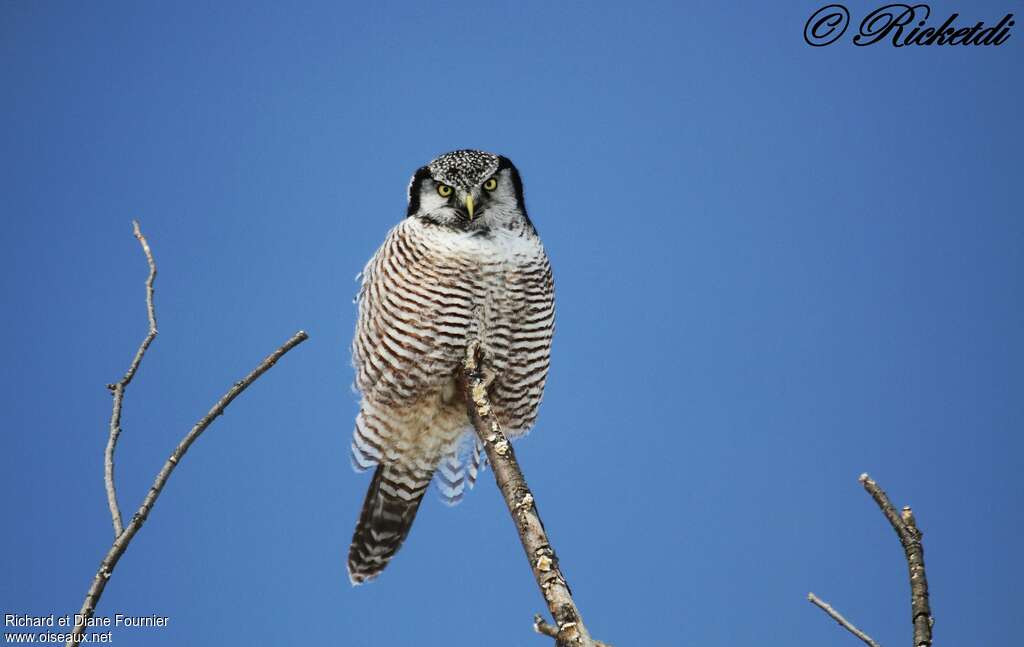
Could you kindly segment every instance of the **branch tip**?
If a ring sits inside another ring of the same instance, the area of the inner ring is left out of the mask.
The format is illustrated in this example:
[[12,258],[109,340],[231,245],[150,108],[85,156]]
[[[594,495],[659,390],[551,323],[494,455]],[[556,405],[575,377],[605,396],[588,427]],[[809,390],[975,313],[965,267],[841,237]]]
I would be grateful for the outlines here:
[[154,303],[154,285],[157,269],[152,252],[137,220],[132,220],[133,234],[140,244],[149,268],[149,272],[145,282],[146,296],[145,300],[148,320],[148,330],[125,374],[117,383],[106,385],[113,395],[112,411],[109,425],[108,438],[104,456],[104,481],[115,538],[123,532],[123,523],[117,498],[114,474],[114,455],[121,430],[121,413],[125,391],[137,371],[148,348],[157,334],[157,327]]
[[813,592],[809,592],[807,597],[810,602],[819,608],[839,624],[870,647],[880,647],[880,645],[869,636],[854,625],[844,617],[830,605],[816,596]]

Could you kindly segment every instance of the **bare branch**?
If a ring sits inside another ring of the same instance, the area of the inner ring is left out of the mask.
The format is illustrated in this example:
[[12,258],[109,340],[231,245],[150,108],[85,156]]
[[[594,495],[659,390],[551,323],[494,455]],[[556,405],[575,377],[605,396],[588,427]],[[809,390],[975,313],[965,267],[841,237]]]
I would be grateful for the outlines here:
[[932,626],[934,622],[930,609],[928,588],[923,555],[922,533],[917,527],[913,512],[909,506],[904,507],[901,514],[897,513],[889,498],[879,485],[865,473],[859,477],[859,481],[875,501],[895,531],[903,548],[908,566],[910,582],[914,647],[929,647],[932,643]]
[[591,647],[598,645],[590,636],[574,601],[538,513],[534,497],[528,487],[512,448],[490,406],[487,390],[493,376],[489,376],[479,344],[474,342],[468,347],[463,374],[468,413],[493,468],[495,479],[513,519],[536,581],[558,628],[535,621],[535,630],[555,637],[558,647],[580,646]]
[[819,598],[813,592],[808,594],[808,600],[813,604],[817,606],[850,632],[871,647],[881,647],[878,643],[851,623],[830,605]]
[[108,440],[105,451],[104,472],[106,491],[116,539],[123,531],[122,519],[117,499],[114,476],[114,453],[121,430],[120,423],[124,392],[136,373],[145,353],[157,334],[157,328],[154,303],[154,283],[157,272],[155,261],[147,241],[142,233],[138,221],[133,221],[133,233],[143,249],[149,268],[149,272],[146,282],[146,302],[149,325],[148,333],[140,345],[128,369],[119,382],[106,386],[112,391],[113,401]]
[[80,636],[86,621],[92,617],[96,606],[116,565],[135,535],[143,525],[173,471],[190,447],[213,421],[216,417],[220,416],[231,402],[277,362],[283,356],[293,348],[307,339],[308,335],[303,331],[298,331],[280,347],[269,355],[241,380],[235,383],[193,427],[179,443],[159,472],[139,508],[123,531],[118,535],[101,563],[98,571],[91,584],[79,613],[79,620],[75,626],[72,639],[67,642],[68,647],[75,644],[75,637]]

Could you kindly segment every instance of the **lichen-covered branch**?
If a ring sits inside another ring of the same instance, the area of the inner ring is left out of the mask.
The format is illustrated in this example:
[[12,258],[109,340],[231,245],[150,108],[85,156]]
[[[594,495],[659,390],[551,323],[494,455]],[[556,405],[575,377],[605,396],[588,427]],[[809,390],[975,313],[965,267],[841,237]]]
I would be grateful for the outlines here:
[[[858,480],[874,500],[895,531],[904,550],[910,577],[912,619],[913,627],[913,647],[930,647],[932,643],[932,626],[934,621],[930,611],[928,588],[923,555],[922,533],[917,527],[911,508],[907,506],[903,508],[902,513],[898,514],[884,490],[864,472]],[[879,647],[877,643],[850,623],[829,605],[810,593],[808,599],[856,636],[872,647]]]
[[117,498],[114,475],[114,455],[118,439],[121,432],[120,421],[125,390],[133,378],[148,348],[157,335],[157,327],[154,302],[154,283],[157,272],[155,261],[147,240],[142,233],[138,221],[133,221],[133,234],[142,247],[149,269],[149,273],[145,283],[146,289],[146,303],[149,326],[147,334],[141,343],[125,375],[116,383],[107,385],[113,396],[112,412],[109,427],[108,443],[105,450],[104,475],[107,497],[113,525],[115,538],[123,532],[122,518]]
[[[534,629],[537,633],[551,637],[557,640],[559,636],[557,628],[546,622],[540,614],[535,614],[534,619]],[[593,643],[596,647],[611,647],[611,646],[600,641],[594,640]]]
[[881,646],[865,633],[856,627],[831,606],[819,598],[813,592],[808,594],[808,600],[813,604],[817,606],[836,621],[840,625],[871,647],[879,647]]
[[911,601],[914,647],[929,647],[932,643],[932,627],[934,620],[931,614],[927,581],[924,562],[922,536],[910,507],[906,506],[898,513],[881,487],[865,473],[860,476],[859,480],[865,489],[872,497],[890,523],[897,535],[903,548],[908,566],[911,592]]
[[469,415],[494,471],[496,481],[513,519],[534,576],[555,622],[555,627],[535,621],[535,629],[556,639],[558,647],[597,647],[601,644],[592,639],[576,606],[538,513],[533,494],[528,487],[513,450],[491,408],[487,390],[492,377],[487,374],[486,359],[477,343],[469,345],[464,366],[464,389]]

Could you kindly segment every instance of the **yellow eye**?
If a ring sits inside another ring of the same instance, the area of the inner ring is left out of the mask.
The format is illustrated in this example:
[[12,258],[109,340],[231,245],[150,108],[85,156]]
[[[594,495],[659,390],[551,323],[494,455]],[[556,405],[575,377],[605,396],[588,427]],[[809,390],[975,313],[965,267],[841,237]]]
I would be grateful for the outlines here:
[[452,195],[454,189],[450,186],[445,184],[438,184],[437,191],[439,195],[446,198]]
[[488,191],[494,191],[497,186],[497,181],[493,176],[483,184],[483,188]]

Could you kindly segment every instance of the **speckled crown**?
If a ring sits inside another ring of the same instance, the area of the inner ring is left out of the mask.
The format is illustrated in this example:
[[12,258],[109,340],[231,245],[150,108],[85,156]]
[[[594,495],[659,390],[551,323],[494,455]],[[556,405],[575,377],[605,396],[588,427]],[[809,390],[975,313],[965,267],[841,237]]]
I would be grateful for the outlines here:
[[466,149],[446,153],[438,157],[428,165],[431,174],[435,180],[467,190],[480,184],[496,172],[499,166],[499,157],[493,154],[476,150]]

